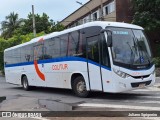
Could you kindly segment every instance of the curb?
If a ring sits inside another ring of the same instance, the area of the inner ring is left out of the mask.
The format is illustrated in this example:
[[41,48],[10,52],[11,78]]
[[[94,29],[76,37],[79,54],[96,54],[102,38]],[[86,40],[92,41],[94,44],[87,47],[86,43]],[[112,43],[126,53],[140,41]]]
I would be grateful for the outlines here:
[[160,86],[160,83],[153,85],[157,87],[158,86]]
[[159,88],[160,90],[160,83],[158,83],[153,86],[154,87]]

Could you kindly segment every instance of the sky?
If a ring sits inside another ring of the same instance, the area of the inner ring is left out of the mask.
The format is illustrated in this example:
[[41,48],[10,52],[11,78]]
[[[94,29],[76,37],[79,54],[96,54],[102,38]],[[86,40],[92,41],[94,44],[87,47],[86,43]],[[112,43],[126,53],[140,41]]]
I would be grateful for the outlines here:
[[[12,12],[18,13],[19,14],[19,18],[27,18],[27,16],[32,10],[32,5],[34,5],[35,13],[36,14],[40,14],[41,16],[43,12],[47,14],[49,17],[55,21],[60,21],[62,20],[73,12],[80,7],[82,6],[78,4],[77,5],[76,0],[2,0],[0,4],[0,22],[1,22],[5,20],[5,16],[9,15]],[[78,0],[78,1],[83,3],[84,4],[90,0]]]

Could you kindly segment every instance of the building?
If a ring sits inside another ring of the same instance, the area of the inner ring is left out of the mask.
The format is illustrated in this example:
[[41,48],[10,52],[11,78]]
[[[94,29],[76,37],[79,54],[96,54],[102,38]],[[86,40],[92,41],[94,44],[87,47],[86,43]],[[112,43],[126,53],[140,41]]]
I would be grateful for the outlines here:
[[83,5],[77,10],[65,18],[60,22],[62,24],[67,28],[76,26],[82,24],[86,23],[87,22],[99,20],[109,21],[113,21],[122,22],[130,23],[132,19],[131,2],[131,0],[90,0],[90,1]]
[[[131,1],[133,0],[91,0],[89,1],[74,12],[65,18],[60,22],[62,24],[67,28],[73,27],[78,25],[83,24],[87,22],[99,20],[108,21],[120,22],[131,23],[133,18],[132,4]],[[153,56],[157,56],[159,55],[157,51],[158,47],[157,48],[154,46],[158,46],[160,39],[159,39],[160,34],[158,32],[152,31],[154,32],[147,32],[148,37],[149,37],[152,50]],[[81,4],[80,2],[79,4]]]

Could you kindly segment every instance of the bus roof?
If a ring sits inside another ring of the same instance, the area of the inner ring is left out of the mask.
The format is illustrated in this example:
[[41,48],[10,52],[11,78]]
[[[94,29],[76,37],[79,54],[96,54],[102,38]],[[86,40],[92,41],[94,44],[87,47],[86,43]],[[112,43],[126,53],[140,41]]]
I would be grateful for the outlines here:
[[104,29],[108,26],[116,27],[129,28],[135,29],[139,29],[143,30],[143,28],[139,26],[131,24],[118,22],[114,22],[100,21],[93,21],[95,22],[91,22],[84,24],[71,28],[58,32],[54,32],[46,35],[35,38],[30,41],[16,46],[9,48],[5,49],[5,51],[11,50],[16,48],[23,47],[23,46],[38,42],[42,37],[44,40],[47,39],[61,35],[74,31],[84,28],[94,26],[100,26]]

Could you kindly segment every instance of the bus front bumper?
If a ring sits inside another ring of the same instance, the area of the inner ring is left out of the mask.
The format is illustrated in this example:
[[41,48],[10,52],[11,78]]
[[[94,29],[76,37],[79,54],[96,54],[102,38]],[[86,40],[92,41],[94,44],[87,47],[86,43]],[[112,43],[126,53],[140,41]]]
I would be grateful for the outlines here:
[[115,88],[113,92],[114,93],[118,93],[127,91],[137,89],[143,89],[141,88],[145,89],[147,87],[153,86],[155,82],[155,75],[151,74],[152,75],[148,75],[150,76],[146,78],[141,78],[137,79],[130,77],[126,79],[121,79],[119,78],[114,86]]

